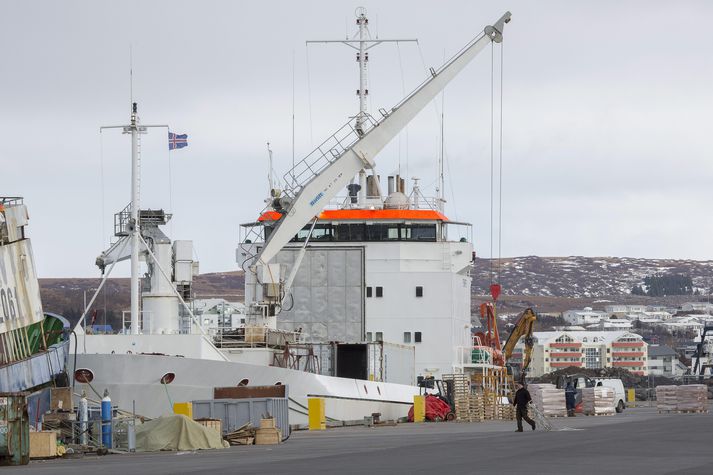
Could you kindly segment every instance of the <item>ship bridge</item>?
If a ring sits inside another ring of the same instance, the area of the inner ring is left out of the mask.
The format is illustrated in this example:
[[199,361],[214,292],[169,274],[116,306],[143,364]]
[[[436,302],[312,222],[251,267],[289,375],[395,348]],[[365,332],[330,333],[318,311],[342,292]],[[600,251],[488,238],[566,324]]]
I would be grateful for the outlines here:
[[[327,209],[321,212],[314,227],[309,223],[290,240],[291,243],[304,242],[308,237],[311,243],[339,242],[415,241],[420,242],[436,242],[447,241],[472,242],[472,224],[449,220],[442,212],[431,209]],[[243,224],[245,239],[254,238],[263,242],[268,239],[275,225],[282,215],[275,211],[264,211],[256,222]]]

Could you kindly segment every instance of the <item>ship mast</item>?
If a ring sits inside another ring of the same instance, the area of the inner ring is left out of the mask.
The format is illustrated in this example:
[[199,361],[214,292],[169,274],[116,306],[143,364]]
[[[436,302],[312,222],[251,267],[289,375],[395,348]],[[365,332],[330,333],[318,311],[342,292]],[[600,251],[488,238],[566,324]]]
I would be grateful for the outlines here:
[[[365,131],[364,125],[367,115],[367,101],[368,91],[367,87],[368,65],[368,50],[381,43],[418,42],[418,39],[389,39],[385,40],[377,38],[372,40],[368,27],[368,21],[366,7],[358,7],[355,12],[358,31],[352,39],[347,38],[344,40],[308,40],[305,44],[318,43],[341,43],[357,50],[356,60],[359,67],[359,88],[356,92],[359,100],[359,112],[356,117],[355,122],[355,130],[360,137],[364,135]],[[359,198],[359,206],[363,206],[366,197],[365,182],[365,177],[366,171],[363,169],[359,171],[359,183],[360,187]],[[375,176],[375,172],[372,167],[372,172]]]
[[140,303],[139,284],[139,239],[140,225],[139,218],[140,196],[139,146],[139,133],[145,133],[145,129],[140,131],[138,125],[139,121],[137,111],[137,103],[132,103],[131,122],[129,126],[125,127],[123,133],[131,135],[131,161],[132,165],[131,188],[131,203],[130,207],[131,219],[130,223],[131,267],[131,334],[135,335],[139,334],[139,307]]

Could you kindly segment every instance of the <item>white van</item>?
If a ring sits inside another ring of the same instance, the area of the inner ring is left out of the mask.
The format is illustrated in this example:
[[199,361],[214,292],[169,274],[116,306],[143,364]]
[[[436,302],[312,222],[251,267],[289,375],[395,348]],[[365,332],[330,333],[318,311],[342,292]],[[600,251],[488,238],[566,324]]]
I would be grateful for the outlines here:
[[625,403],[626,399],[625,392],[622,380],[617,378],[593,378],[595,386],[601,382],[601,386],[613,388],[615,392],[615,408],[617,413],[621,413],[626,407]]

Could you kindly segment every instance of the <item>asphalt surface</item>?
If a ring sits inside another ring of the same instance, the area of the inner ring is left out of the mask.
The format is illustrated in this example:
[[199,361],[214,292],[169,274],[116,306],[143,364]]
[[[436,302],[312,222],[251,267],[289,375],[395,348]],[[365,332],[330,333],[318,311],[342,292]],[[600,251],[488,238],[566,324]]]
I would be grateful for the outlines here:
[[34,461],[28,466],[2,469],[2,473],[72,474],[95,473],[103,475],[135,473],[170,474],[185,473],[298,474],[331,473],[349,474],[414,473],[442,474],[451,473],[565,474],[569,475],[618,473],[653,474],[704,474],[713,472],[713,451],[711,445],[713,414],[658,414],[652,408],[633,408],[619,415],[552,419],[553,430],[549,432],[538,430],[515,433],[515,422],[401,424],[395,427],[331,429],[323,432],[295,431],[288,441],[278,446],[246,446],[214,451],[180,452],[95,456],[72,460]]

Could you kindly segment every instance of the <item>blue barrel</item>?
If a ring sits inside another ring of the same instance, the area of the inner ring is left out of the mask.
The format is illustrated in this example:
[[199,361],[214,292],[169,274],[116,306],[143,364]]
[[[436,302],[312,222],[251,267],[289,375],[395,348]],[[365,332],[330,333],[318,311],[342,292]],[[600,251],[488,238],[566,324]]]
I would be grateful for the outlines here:
[[112,448],[112,413],[111,400],[108,393],[108,390],[105,390],[103,398],[101,402],[102,440],[102,445],[106,448]]

